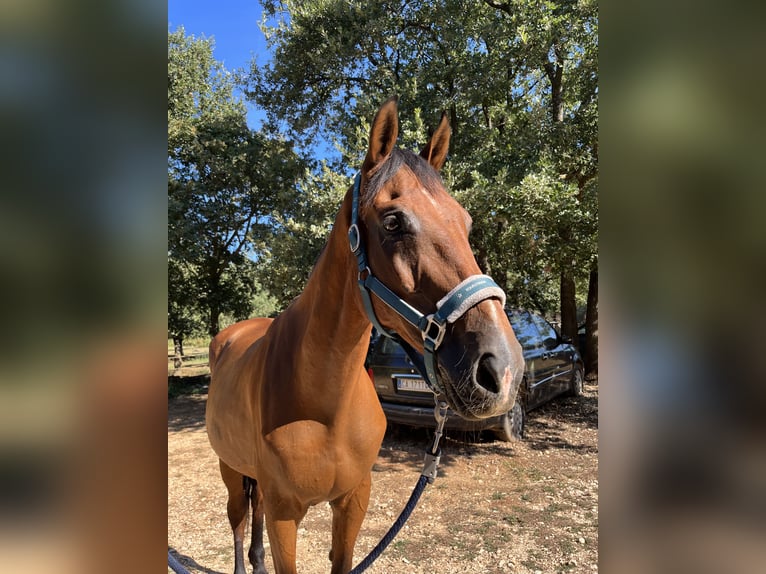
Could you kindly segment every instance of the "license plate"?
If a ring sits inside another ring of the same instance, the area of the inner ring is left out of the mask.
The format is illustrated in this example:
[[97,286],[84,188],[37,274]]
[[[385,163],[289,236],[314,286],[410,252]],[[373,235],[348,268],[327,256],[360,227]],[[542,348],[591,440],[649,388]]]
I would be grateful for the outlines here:
[[423,379],[419,378],[406,378],[396,377],[396,387],[398,391],[419,392],[428,393],[432,392]]

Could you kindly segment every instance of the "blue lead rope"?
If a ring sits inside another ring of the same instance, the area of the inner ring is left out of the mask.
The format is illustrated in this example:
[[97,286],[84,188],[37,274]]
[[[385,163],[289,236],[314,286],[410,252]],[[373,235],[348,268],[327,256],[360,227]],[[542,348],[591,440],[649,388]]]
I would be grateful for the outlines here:
[[168,566],[177,574],[192,574],[171,554],[168,550]]
[[434,481],[441,453],[439,445],[447,415],[448,409],[447,403],[437,397],[437,403],[434,413],[437,423],[433,445],[426,452],[423,471],[404,508],[397,519],[388,531],[373,549],[349,574],[361,574],[375,561],[394,539],[406,522],[417,504],[426,486]]
[[425,475],[421,475],[406,505],[393,525],[375,547],[349,574],[360,574],[373,564],[374,562],[390,544],[402,528],[417,504],[429,480]]

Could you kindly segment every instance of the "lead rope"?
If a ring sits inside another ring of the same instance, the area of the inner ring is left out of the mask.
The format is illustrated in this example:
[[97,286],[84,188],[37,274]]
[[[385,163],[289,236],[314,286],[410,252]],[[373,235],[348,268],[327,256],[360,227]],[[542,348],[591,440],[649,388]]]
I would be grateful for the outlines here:
[[190,573],[168,550],[168,566],[177,574],[190,574]]
[[375,561],[394,539],[406,522],[417,504],[426,485],[434,482],[437,474],[437,469],[441,454],[439,443],[443,433],[443,429],[447,416],[448,406],[441,396],[435,396],[436,405],[434,409],[434,414],[437,424],[433,444],[425,453],[423,471],[407,503],[397,519],[389,530],[372,550],[349,574],[361,574]]

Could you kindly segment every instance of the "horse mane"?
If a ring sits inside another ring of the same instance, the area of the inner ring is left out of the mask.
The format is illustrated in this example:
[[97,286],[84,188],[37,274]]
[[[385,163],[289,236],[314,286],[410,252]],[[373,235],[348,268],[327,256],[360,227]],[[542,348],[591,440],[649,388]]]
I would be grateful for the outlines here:
[[362,195],[362,206],[367,207],[371,205],[377,195],[386,183],[403,165],[407,166],[422,183],[429,192],[433,193],[443,185],[442,179],[438,172],[421,156],[411,151],[394,148],[387,160],[383,163],[369,180],[365,191]]

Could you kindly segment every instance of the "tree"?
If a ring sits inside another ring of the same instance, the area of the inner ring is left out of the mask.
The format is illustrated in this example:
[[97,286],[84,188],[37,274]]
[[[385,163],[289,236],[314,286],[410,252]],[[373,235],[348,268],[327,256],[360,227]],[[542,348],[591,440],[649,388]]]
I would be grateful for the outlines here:
[[260,256],[256,248],[271,232],[273,216],[284,211],[292,200],[292,189],[297,176],[306,168],[293,151],[291,143],[276,134],[251,130],[246,123],[246,108],[237,93],[242,83],[212,57],[212,40],[190,37],[180,28],[168,36],[168,185],[169,329],[173,337],[182,337],[194,328],[203,328],[211,337],[218,332],[220,315],[225,312],[237,319],[248,318],[253,304],[255,260]]
[[[550,4],[551,10],[527,10],[525,20],[543,33],[530,37],[527,61],[531,67],[537,62],[542,68],[549,85],[549,134],[544,148],[549,160],[554,164],[563,179],[576,181],[582,202],[588,184],[597,174],[596,155],[597,151],[596,124],[594,115],[597,86],[595,79],[595,36],[596,30],[595,7],[592,2],[575,2],[568,0]],[[559,258],[561,294],[561,331],[577,342],[577,308],[575,300],[575,269],[590,258],[590,251],[577,250],[572,259]],[[519,16],[514,8],[536,8],[535,3],[521,2],[495,3],[487,2],[512,18]],[[576,238],[574,233],[577,222],[573,221],[568,225],[562,225],[558,228],[562,245],[572,244]],[[572,85],[566,90],[566,81],[571,81]]]
[[176,368],[180,367],[183,354],[183,342],[186,336],[199,330],[201,322],[196,310],[197,295],[195,285],[189,278],[189,270],[182,262],[169,254],[168,261],[168,325],[169,337],[173,339],[174,346],[175,364]]
[[531,304],[550,314],[561,309],[563,332],[577,341],[576,302],[586,302],[585,292],[576,285],[588,281],[597,265],[597,7],[593,0],[519,0],[474,2],[467,0],[342,2],[284,0],[265,2],[262,29],[275,53],[270,65],[253,69],[249,94],[276,121],[284,122],[307,146],[318,137],[337,141],[344,165],[357,165],[366,146],[363,119],[371,117],[379,102],[392,93],[399,93],[404,146],[413,146],[412,134],[424,135],[423,125],[435,126],[442,109],[448,112],[453,132],[451,158],[443,173],[449,187],[474,214],[473,242],[480,265],[502,283],[517,304]]
[[275,215],[273,219],[273,235],[259,247],[259,251],[263,254],[258,266],[257,275],[262,285],[272,294],[280,308],[284,308],[301,293],[315,262],[325,243],[343,197],[352,180],[323,163],[317,173],[307,172],[298,186],[289,212]]

